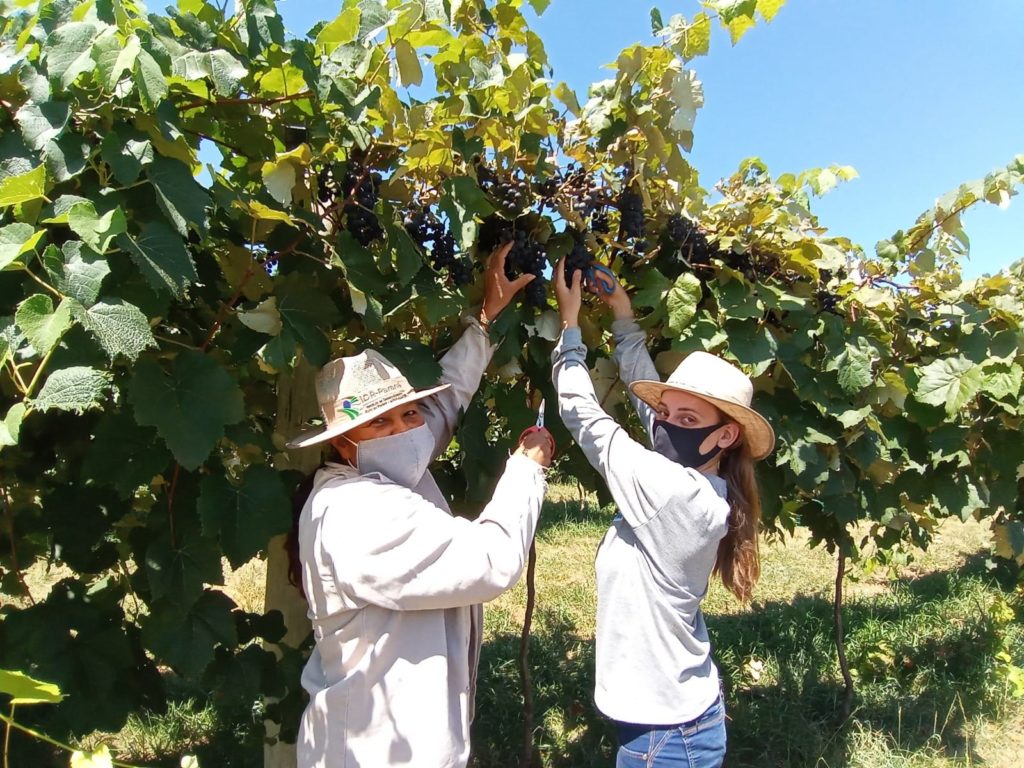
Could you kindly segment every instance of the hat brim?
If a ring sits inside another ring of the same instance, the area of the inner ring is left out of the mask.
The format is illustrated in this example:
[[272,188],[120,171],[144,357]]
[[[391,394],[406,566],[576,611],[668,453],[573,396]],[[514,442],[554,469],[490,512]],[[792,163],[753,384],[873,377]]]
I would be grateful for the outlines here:
[[451,384],[444,384],[424,390],[419,390],[373,411],[362,414],[356,418],[335,424],[329,427],[322,427],[305,431],[286,443],[287,448],[296,449],[308,447],[326,441],[367,423],[385,412],[397,407],[424,399],[450,388]]
[[663,392],[668,390],[682,392],[695,396],[712,404],[740,426],[746,443],[754,460],[761,460],[770,454],[774,448],[775,442],[774,430],[766,419],[751,408],[730,401],[717,398],[704,392],[659,381],[639,380],[630,384],[629,389],[638,398],[654,408],[659,406]]

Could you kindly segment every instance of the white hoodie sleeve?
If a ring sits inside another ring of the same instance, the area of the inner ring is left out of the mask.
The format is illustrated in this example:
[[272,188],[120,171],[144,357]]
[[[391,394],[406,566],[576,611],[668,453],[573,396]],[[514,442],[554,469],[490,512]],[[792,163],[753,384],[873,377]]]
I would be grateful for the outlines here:
[[330,505],[323,518],[321,544],[332,565],[337,591],[353,604],[372,604],[393,610],[422,610],[472,605],[493,599],[518,582],[534,534],[546,486],[541,466],[523,456],[511,456],[489,504],[475,521],[454,517],[408,489],[384,480],[365,477],[322,491],[332,496],[318,501]]
[[434,458],[445,450],[450,442],[461,414],[468,405],[478,388],[481,378],[493,355],[495,348],[491,343],[488,335],[475,318],[468,318],[467,327],[460,338],[441,359],[442,374],[440,382],[451,385],[448,389],[421,401],[421,407],[427,424],[436,440]]

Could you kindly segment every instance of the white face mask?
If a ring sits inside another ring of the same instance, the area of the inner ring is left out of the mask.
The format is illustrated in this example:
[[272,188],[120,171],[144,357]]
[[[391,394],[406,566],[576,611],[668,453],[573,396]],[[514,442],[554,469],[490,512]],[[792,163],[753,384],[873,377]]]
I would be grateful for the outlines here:
[[360,474],[380,473],[399,485],[412,489],[417,486],[428,468],[435,446],[435,440],[427,425],[424,424],[398,434],[377,438],[369,439],[356,443],[356,464]]

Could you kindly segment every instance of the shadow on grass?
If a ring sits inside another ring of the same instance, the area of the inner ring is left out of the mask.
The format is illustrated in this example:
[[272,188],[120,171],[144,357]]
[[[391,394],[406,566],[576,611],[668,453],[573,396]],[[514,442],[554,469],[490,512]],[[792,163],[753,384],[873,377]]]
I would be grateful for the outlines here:
[[[993,656],[1008,641],[1020,664],[1024,653],[1024,628],[995,622],[986,607],[1009,592],[986,573],[985,556],[979,553],[960,568],[896,582],[890,592],[849,602],[844,611],[848,654],[857,677],[857,709],[847,723],[839,722],[843,691],[833,644],[832,607],[828,600],[813,596],[755,605],[748,613],[707,617],[715,656],[722,674],[730,720],[727,766],[842,766],[871,764],[860,751],[865,731],[883,735],[885,742],[903,754],[920,751],[982,764],[965,735],[967,722],[975,716],[998,716],[999,696]],[[615,740],[611,728],[593,709],[593,642],[551,614],[542,617],[548,629],[531,637],[530,662],[534,688],[536,740],[544,767],[614,765]],[[519,636],[501,635],[484,644],[473,737],[474,767],[517,766],[522,744],[522,703],[517,661]]]

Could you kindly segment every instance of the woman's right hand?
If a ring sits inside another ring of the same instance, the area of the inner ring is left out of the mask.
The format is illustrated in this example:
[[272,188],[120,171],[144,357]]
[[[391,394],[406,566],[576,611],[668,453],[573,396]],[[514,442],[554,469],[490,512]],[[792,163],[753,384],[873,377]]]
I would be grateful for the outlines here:
[[596,295],[603,302],[611,308],[615,319],[633,319],[633,312],[630,298],[621,284],[609,270],[594,268],[589,274],[584,287],[592,294]]
[[523,435],[513,455],[522,455],[545,467],[550,466],[553,457],[555,445],[553,437],[547,429],[541,428],[532,429]]

